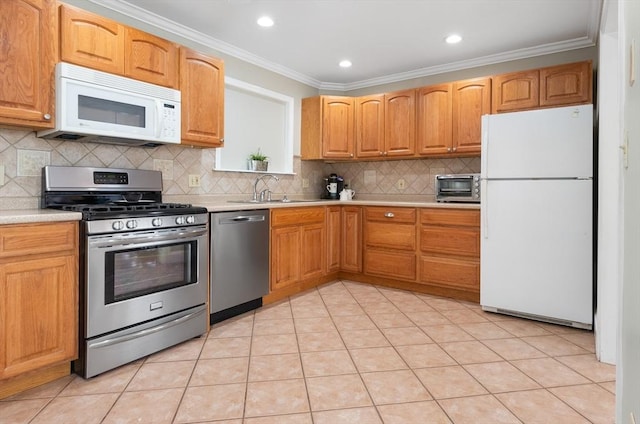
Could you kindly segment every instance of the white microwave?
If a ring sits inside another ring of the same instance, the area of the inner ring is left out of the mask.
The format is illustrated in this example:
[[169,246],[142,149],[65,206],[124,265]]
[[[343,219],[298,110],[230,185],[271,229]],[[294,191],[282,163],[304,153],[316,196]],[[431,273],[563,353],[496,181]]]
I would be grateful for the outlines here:
[[107,73],[66,63],[61,62],[56,65],[56,111],[55,128],[37,132],[39,137],[63,140],[72,140],[129,145],[179,144],[181,132],[181,93],[177,90]]

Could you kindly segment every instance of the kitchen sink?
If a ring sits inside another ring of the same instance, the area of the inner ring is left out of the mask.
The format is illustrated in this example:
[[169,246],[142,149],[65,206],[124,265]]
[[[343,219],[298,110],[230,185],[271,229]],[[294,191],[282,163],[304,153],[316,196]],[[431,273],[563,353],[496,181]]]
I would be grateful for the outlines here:
[[231,203],[254,204],[263,204],[296,203],[300,203],[319,202],[321,199],[290,199],[285,198],[281,199],[273,199],[269,201],[261,201],[249,199],[243,200],[228,200],[227,202]]

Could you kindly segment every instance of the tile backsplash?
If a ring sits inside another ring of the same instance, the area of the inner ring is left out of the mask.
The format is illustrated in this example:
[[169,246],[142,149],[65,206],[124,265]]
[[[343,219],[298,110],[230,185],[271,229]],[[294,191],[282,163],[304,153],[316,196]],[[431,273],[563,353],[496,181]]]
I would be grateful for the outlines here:
[[[193,202],[193,195],[213,195],[242,197],[251,194],[256,174],[244,172],[213,171],[215,160],[215,149],[198,149],[167,145],[151,148],[40,139],[31,131],[0,129],[0,169],[4,166],[4,183],[0,188],[0,209],[27,209],[38,208],[41,191],[41,167],[45,165],[84,166],[149,169],[163,170],[164,199],[170,201],[174,198],[178,201],[186,196]],[[430,159],[375,162],[329,163],[302,161],[297,156],[294,160],[294,175],[282,175],[278,183],[270,182],[269,186],[274,193],[301,196],[318,197],[322,190],[323,178],[331,173],[341,174],[360,197],[381,195],[410,196],[433,195],[433,183],[435,174],[480,172],[480,158]],[[189,187],[188,178],[190,174],[200,175],[200,187]],[[309,181],[309,187],[302,188],[305,180]]]

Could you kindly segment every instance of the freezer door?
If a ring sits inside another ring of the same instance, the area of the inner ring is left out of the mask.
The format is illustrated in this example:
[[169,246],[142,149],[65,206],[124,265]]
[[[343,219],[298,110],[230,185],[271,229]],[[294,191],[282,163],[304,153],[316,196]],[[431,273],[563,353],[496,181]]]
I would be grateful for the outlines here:
[[481,169],[482,178],[496,179],[507,178],[552,178],[575,177],[593,177],[593,110],[592,105],[577,106],[482,116],[482,136]]
[[591,325],[593,312],[592,247],[592,180],[534,180],[530,181],[485,181],[481,211],[481,305],[545,317]]

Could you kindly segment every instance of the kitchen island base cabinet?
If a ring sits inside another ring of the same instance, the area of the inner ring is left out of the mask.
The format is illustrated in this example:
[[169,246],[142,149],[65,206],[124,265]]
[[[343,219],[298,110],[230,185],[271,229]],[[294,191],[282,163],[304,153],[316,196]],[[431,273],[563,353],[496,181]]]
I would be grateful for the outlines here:
[[69,362],[77,358],[78,304],[78,283],[77,279],[78,259],[77,239],[78,235],[77,222],[67,223],[19,225],[7,225],[0,228],[0,385],[3,389],[0,394],[8,396],[6,385],[21,390],[43,383],[42,375],[59,376],[60,368],[51,373],[51,367],[66,365],[66,374],[70,371]]

